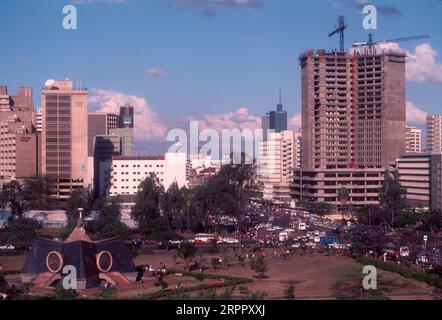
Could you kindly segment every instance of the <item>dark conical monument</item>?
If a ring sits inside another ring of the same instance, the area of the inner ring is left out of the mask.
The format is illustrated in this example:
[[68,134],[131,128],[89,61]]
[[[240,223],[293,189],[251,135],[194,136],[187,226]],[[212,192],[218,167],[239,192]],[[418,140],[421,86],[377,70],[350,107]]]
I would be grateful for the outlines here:
[[23,268],[21,276],[23,282],[30,282],[37,288],[48,288],[52,286],[57,282],[61,281],[65,275],[62,269],[67,266],[75,267],[77,282],[77,290],[82,290],[91,288],[100,287],[101,281],[106,281],[117,287],[120,285],[135,282],[137,273],[133,260],[127,248],[119,238],[112,238],[99,241],[94,241],[87,235],[80,217],[77,225],[67,239],[63,242],[59,242],[48,239],[38,238],[33,241],[31,250],[28,255]]

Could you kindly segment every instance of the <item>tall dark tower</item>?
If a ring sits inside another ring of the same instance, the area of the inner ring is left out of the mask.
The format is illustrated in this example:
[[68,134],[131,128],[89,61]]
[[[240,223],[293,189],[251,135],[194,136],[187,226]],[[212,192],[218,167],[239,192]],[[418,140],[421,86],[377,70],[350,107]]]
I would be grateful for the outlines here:
[[120,106],[120,111],[119,128],[134,128],[134,110],[132,106],[126,105],[121,107]]
[[277,105],[277,110],[275,111],[271,111],[269,114],[269,128],[274,130],[276,132],[281,132],[287,130],[287,112],[283,110],[282,97],[281,90],[280,88],[279,95],[279,102]]

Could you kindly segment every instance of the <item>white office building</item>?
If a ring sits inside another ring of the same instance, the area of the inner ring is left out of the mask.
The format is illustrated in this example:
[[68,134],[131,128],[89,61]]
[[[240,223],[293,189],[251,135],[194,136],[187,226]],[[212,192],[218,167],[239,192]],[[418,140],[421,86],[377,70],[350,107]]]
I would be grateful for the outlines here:
[[99,170],[101,171],[99,185],[99,191],[101,195],[111,196],[124,195],[135,195],[139,189],[140,183],[151,174],[155,174],[159,181],[164,187],[166,191],[175,180],[180,188],[186,185],[186,153],[166,153],[165,155],[157,156],[115,156],[111,160],[101,161],[99,165]]

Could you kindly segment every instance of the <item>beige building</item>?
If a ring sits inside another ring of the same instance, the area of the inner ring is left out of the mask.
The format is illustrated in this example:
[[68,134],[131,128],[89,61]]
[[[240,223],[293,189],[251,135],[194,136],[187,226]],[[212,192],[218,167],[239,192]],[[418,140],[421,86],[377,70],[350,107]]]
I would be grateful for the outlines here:
[[427,151],[430,152],[441,152],[442,150],[442,115],[430,115],[428,116],[427,117]]
[[417,207],[427,208],[431,208],[435,210],[442,210],[442,154],[438,152],[436,153],[412,153],[405,155],[396,161],[396,168],[399,174],[399,180],[402,186],[406,191],[406,198],[409,205]]
[[9,96],[7,90],[7,86],[0,86],[0,185],[10,181],[12,179],[20,179],[33,176],[39,173],[39,145],[40,140],[35,128],[35,114],[32,101],[32,89],[27,87],[20,87],[18,96]]
[[370,50],[366,49],[350,52],[342,52],[308,51],[300,56],[301,74],[303,153],[303,167],[323,169],[358,168],[386,168],[405,152],[405,51],[383,50],[374,47]]
[[[384,170],[394,164],[395,160],[405,153],[406,146],[405,139],[405,50],[386,50],[374,46],[345,52],[308,51],[300,55],[303,147],[302,154],[302,169],[295,169],[291,195],[298,201],[308,199],[339,204],[337,197],[337,190],[345,186],[350,192],[349,204],[356,206],[379,203],[378,191]],[[303,187],[306,180],[308,188]]]
[[258,178],[262,185],[263,199],[271,200],[277,203],[287,203],[291,202],[290,189],[290,184],[293,178],[293,170],[300,167],[301,160],[300,155],[301,145],[300,134],[291,130],[287,130],[280,132],[269,132],[266,139],[261,142],[259,147],[258,168]]
[[421,152],[422,150],[422,130],[416,127],[410,126],[406,126],[406,153],[412,153]]
[[364,169],[337,169],[333,170],[321,169],[298,169],[294,171],[293,183],[291,186],[291,193],[292,197],[300,201],[326,202],[338,206],[342,204],[338,196],[339,190],[344,187],[349,191],[349,198],[346,204],[351,204],[356,207],[361,206],[379,204],[379,191],[384,180],[384,170],[380,168],[366,168]]
[[88,167],[88,132],[87,89],[74,89],[72,81],[68,80],[61,81],[55,80],[47,80],[45,88],[41,91],[42,111],[42,173],[53,179],[56,186],[56,195],[58,199],[63,200],[67,199],[73,189],[88,187],[92,184],[87,171],[93,169]]

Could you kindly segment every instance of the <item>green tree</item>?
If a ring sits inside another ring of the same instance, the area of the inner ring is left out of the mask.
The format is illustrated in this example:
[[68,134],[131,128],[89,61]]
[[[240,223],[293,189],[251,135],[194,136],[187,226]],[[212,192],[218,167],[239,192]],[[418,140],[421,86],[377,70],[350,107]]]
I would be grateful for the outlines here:
[[1,191],[0,196],[0,207],[6,207],[11,209],[11,213],[13,217],[20,217],[22,214],[24,205],[23,192],[22,188],[20,184],[17,180],[13,180],[8,183],[4,185]]
[[170,226],[174,225],[176,229],[181,230],[184,226],[186,222],[185,216],[186,210],[186,201],[184,191],[180,188],[175,180],[170,186],[164,195],[162,202],[162,208],[165,216]]
[[147,235],[151,235],[157,232],[159,228],[164,228],[164,220],[160,213],[161,198],[164,193],[164,189],[160,184],[159,180],[153,173],[140,183],[140,188],[136,195],[135,204],[130,215],[138,222],[138,227],[140,231]]
[[189,265],[194,259],[196,255],[197,251],[196,247],[191,243],[187,242],[184,242],[178,250],[177,248],[177,254],[179,258],[183,260],[185,265],[184,268],[185,271],[189,271]]
[[76,225],[79,218],[79,208],[83,208],[83,217],[87,216],[92,209],[93,201],[93,197],[92,193],[90,189],[77,189],[72,191],[69,199],[66,205],[66,213],[68,220],[68,228],[74,228]]
[[119,222],[121,217],[122,202],[120,196],[115,196],[117,197],[111,197],[107,199],[101,200],[98,206],[98,209],[100,213],[99,219],[100,219],[102,223],[112,223]]
[[100,228],[100,234],[101,238],[122,237],[123,237],[127,234],[129,230],[127,226],[119,221],[114,221],[116,222],[109,222],[104,225]]
[[338,191],[338,199],[341,203],[341,208],[342,214],[344,217],[344,209],[350,197],[350,193],[348,189],[346,187],[342,186]]
[[18,217],[11,219],[4,235],[4,240],[15,245],[27,244],[31,243],[33,239],[37,236],[37,231],[41,226],[34,220],[22,217]]
[[102,288],[100,291],[93,295],[91,299],[94,300],[113,300],[117,298],[117,289],[115,288]]
[[43,210],[50,209],[52,202],[51,196],[54,192],[53,186],[48,178],[45,176],[38,175],[33,177],[29,177],[24,180],[23,189],[23,195],[26,208],[30,209]]
[[323,216],[323,215],[327,215],[331,214],[334,210],[335,209],[333,205],[329,203],[325,202],[316,202],[311,200],[307,200],[302,202],[302,206],[308,211],[311,213]]
[[265,274],[268,270],[267,264],[263,255],[262,254],[258,254],[256,258],[252,260],[250,264],[251,270],[252,270],[257,273],[257,277],[260,278],[265,278],[267,277]]
[[78,297],[78,293],[73,289],[67,289],[67,290],[60,286],[61,287],[57,287],[53,296],[54,299],[57,300],[74,300]]
[[390,211],[391,215],[390,226],[394,227],[396,219],[402,212],[405,207],[405,198],[404,200],[405,193],[405,189],[401,185],[399,179],[399,175],[397,169],[392,175],[386,170],[384,175],[384,179],[379,195],[381,204]]
[[0,290],[2,290],[7,287],[8,284],[6,280],[2,274],[0,274]]
[[284,295],[285,299],[290,300],[295,299],[295,287],[294,285],[290,285],[287,289],[284,290]]

